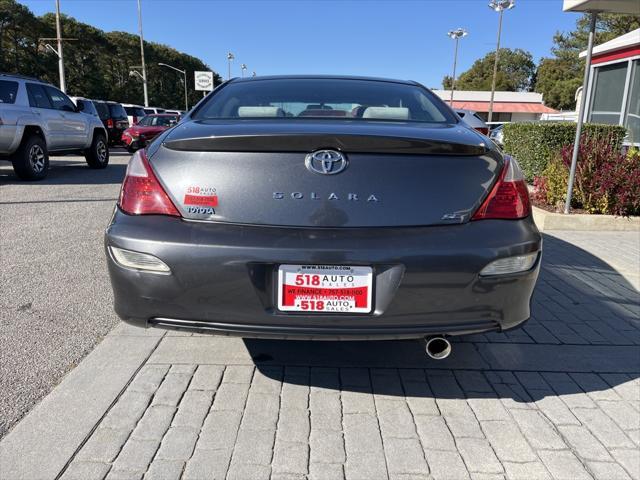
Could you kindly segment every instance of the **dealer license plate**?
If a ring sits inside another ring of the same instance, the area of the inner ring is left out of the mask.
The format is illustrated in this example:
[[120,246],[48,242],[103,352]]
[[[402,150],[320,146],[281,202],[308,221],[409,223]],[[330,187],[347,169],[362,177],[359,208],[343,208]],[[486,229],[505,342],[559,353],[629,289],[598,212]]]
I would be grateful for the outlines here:
[[278,272],[278,309],[282,311],[328,313],[369,313],[372,309],[373,272],[371,267],[352,266],[304,265],[280,265]]

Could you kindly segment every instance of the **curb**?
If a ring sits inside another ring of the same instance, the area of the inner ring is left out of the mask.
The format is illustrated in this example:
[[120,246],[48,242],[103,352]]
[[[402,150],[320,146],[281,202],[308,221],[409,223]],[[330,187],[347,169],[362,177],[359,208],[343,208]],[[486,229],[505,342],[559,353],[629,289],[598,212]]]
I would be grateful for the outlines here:
[[58,477],[69,461],[86,440],[105,413],[118,398],[134,376],[156,348],[162,338],[162,334],[140,330],[141,335],[130,335],[115,327],[77,367],[72,370],[54,390],[50,393],[0,441],[0,477],[8,479],[53,479]]
[[640,232],[640,217],[623,217],[608,215],[572,214],[568,215],[552,212],[533,206],[532,208],[534,221],[540,231],[562,230],[567,231],[629,231]]

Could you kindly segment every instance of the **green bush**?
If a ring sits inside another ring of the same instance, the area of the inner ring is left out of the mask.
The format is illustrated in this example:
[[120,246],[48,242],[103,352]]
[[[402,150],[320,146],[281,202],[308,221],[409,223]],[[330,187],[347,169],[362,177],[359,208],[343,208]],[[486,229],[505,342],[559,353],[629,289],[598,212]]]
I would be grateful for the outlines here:
[[[504,125],[504,151],[516,158],[523,171],[528,182],[532,181],[536,176],[540,176],[547,166],[549,160],[558,154],[562,148],[573,145],[576,131],[576,123],[570,122],[533,122],[529,123],[510,123]],[[621,148],[626,131],[624,127],[616,125],[592,124],[584,124],[582,137],[611,138],[613,149],[617,151]]]
[[550,158],[541,176],[534,178],[534,190],[533,197],[537,202],[551,206],[560,212],[566,199],[569,170],[564,163],[561,153]]
[[[612,147],[616,139],[604,137],[584,137],[580,143],[572,203],[573,207],[584,209],[588,213],[608,214],[628,216],[640,214],[640,150],[632,149],[625,155]],[[542,175],[535,178],[533,198],[535,203],[551,206],[558,210],[562,209],[567,193],[567,183],[573,150],[573,145],[563,147],[561,151],[550,159]]]

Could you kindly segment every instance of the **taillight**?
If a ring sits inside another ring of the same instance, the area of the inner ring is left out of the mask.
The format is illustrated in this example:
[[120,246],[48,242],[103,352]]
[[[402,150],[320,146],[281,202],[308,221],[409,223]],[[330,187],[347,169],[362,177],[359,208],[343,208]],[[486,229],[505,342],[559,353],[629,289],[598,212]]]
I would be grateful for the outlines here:
[[118,205],[125,213],[132,215],[157,214],[161,215],[180,216],[180,214],[158,181],[149,163],[144,150],[138,150],[132,157],[128,165],[124,181],[121,190]]
[[490,130],[488,127],[474,127],[477,131],[484,135],[488,135]]
[[114,127],[114,123],[112,119],[107,119],[107,120],[106,124],[108,128],[112,128]]
[[517,219],[524,218],[530,215],[531,211],[528,189],[521,171],[515,159],[505,155],[505,162],[500,177],[483,203],[473,216],[471,220],[491,219]]

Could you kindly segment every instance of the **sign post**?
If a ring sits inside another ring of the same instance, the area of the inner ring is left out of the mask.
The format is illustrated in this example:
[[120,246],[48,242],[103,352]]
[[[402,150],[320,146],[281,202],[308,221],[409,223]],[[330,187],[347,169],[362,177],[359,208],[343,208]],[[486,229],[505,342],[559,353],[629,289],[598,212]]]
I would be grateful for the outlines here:
[[206,96],[206,92],[214,90],[214,79],[213,72],[209,71],[194,71],[195,89],[197,91],[203,91],[203,96]]

